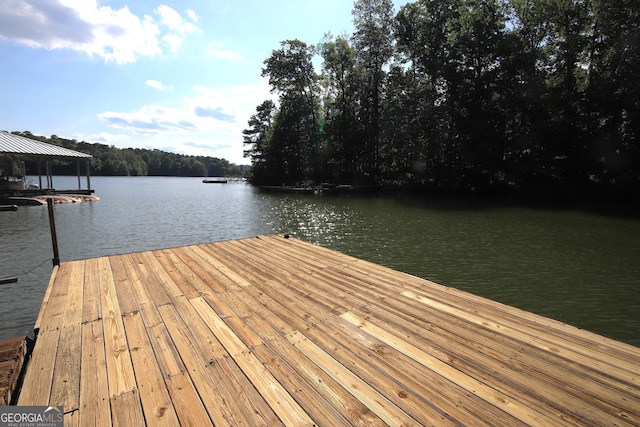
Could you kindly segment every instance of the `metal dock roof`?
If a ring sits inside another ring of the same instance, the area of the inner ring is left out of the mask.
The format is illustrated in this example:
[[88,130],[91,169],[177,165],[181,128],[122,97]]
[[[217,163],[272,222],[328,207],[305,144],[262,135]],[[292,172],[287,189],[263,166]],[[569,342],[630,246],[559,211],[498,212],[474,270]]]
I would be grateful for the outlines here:
[[92,158],[92,155],[72,150],[62,147],[28,138],[12,134],[5,131],[0,131],[0,154],[9,154],[32,157],[70,158]]

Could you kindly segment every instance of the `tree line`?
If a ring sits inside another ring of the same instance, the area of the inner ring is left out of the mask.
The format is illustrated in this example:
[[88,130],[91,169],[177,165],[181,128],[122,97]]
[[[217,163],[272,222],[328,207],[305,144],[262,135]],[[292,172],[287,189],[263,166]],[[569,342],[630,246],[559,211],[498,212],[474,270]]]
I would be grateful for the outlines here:
[[[264,61],[262,76],[267,77],[276,98],[259,104],[244,131],[245,155],[251,158],[253,183],[277,185],[309,181],[339,184],[383,184],[424,191],[578,195],[614,193],[624,198],[640,188],[640,10],[635,0],[420,0],[404,5],[395,14],[391,0],[356,0],[352,11],[354,34],[337,36],[329,34],[316,47],[299,40],[286,40]],[[321,68],[314,70],[314,59],[320,57]]]
[[[135,148],[120,149],[116,147],[97,143],[80,142],[52,135],[51,137],[37,136],[28,131],[22,132],[13,132],[14,134],[92,155],[91,164],[91,174],[98,176],[175,176],[190,177],[213,176],[244,176],[250,168],[248,165],[237,165],[226,160],[207,156],[191,156],[167,152],[155,149],[154,150]],[[52,173],[58,175],[75,175],[77,171],[76,161],[55,160],[52,164]],[[37,174],[37,165],[32,162],[26,162],[28,173]]]

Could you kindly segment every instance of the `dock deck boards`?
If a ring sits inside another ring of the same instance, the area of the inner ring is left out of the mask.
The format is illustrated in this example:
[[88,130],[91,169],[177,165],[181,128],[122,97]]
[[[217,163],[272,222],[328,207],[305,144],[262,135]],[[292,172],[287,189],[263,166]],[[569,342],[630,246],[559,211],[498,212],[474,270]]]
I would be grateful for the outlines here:
[[27,351],[27,343],[25,335],[0,341],[0,405],[10,405],[21,374]]
[[294,239],[275,236],[261,237],[68,262],[55,268],[36,325],[38,335],[19,398],[19,405],[64,405],[66,426],[211,425],[423,425],[446,426],[593,425],[640,426],[640,349],[543,317]]

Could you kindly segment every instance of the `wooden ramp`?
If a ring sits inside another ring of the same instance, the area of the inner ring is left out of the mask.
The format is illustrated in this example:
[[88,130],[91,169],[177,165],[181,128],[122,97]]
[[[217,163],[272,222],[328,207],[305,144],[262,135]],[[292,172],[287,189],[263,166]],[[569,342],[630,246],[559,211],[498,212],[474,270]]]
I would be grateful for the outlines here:
[[19,400],[19,405],[63,405],[66,426],[140,426],[144,425],[189,426],[325,425],[544,426],[561,425],[640,426],[640,349],[542,317],[291,238],[262,236],[255,238],[67,262],[54,271],[35,327],[39,330]]

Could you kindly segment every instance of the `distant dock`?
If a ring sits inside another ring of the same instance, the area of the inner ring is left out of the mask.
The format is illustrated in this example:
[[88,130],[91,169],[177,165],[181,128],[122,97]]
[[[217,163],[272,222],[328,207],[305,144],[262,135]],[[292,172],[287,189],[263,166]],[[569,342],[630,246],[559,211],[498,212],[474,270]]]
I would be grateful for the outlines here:
[[35,325],[37,336],[18,401],[19,405],[63,405],[66,426],[112,426],[309,425],[562,426],[567,425],[640,426],[640,349],[587,331],[292,238],[261,236],[252,238],[67,262],[55,267]]

